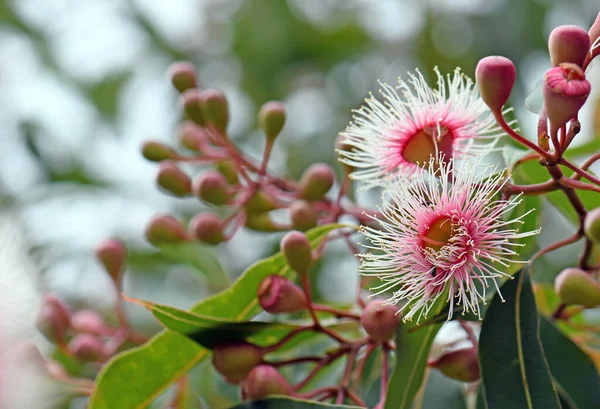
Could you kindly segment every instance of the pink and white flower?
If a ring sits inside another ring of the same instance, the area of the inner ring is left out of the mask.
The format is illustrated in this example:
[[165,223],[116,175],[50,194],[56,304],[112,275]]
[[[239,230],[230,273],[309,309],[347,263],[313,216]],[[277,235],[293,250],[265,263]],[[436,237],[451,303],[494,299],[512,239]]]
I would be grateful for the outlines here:
[[380,92],[384,99],[383,103],[370,95],[365,104],[355,112],[353,120],[342,134],[343,141],[350,149],[339,150],[340,161],[353,167],[352,178],[364,182],[366,187],[381,186],[399,175],[411,175],[429,162],[430,158],[443,154],[446,161],[454,157],[469,155],[482,155],[490,151],[503,133],[479,93],[472,80],[456,69],[453,75],[442,76],[436,67],[437,89],[431,89],[421,73],[409,74],[408,83],[400,79],[396,88],[384,83]]
[[480,316],[479,300],[485,302],[490,280],[499,292],[497,279],[508,275],[504,270],[515,261],[517,239],[537,234],[539,230],[520,233],[514,226],[522,223],[523,216],[507,221],[502,217],[520,203],[518,196],[505,201],[497,197],[505,183],[504,175],[493,166],[481,169],[480,159],[470,158],[457,165],[453,159],[447,161],[430,159],[427,170],[432,174],[413,178],[403,175],[385,189],[381,217],[373,217],[379,224],[379,228],[363,226],[361,230],[369,242],[363,246],[374,251],[361,255],[361,274],[378,277],[383,283],[375,289],[378,294],[392,290],[393,294],[387,302],[393,305],[403,300],[404,320],[426,317],[433,303],[443,294],[447,294],[450,305],[449,319],[455,305],[462,305],[463,312],[473,311]]

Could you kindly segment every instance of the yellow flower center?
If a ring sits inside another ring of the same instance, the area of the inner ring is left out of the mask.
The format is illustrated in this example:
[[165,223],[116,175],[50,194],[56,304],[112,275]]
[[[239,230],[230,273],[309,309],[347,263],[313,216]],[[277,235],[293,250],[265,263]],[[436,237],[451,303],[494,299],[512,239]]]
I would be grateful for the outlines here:
[[423,234],[421,234],[421,238],[423,241],[423,246],[433,250],[438,251],[444,246],[448,244],[449,240],[453,237],[452,221],[447,217],[443,216],[435,220]]
[[[433,125],[425,127],[417,132],[404,146],[402,153],[403,158],[407,161],[416,164],[424,165],[429,162],[431,157],[436,157],[440,153],[444,153],[444,163],[452,157],[452,149],[453,139],[451,134],[446,127]],[[438,170],[436,165],[435,170]]]

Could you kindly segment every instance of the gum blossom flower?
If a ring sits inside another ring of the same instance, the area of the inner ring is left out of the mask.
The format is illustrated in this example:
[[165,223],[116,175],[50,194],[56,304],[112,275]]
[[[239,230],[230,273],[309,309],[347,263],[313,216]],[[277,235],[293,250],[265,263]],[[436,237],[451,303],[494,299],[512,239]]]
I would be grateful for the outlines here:
[[354,168],[350,178],[364,182],[366,187],[381,186],[398,175],[411,175],[429,162],[430,158],[443,154],[444,160],[469,155],[483,155],[492,149],[496,141],[503,133],[496,123],[492,114],[481,98],[472,80],[456,69],[453,75],[442,76],[436,67],[437,89],[431,89],[420,72],[410,75],[408,83],[400,79],[396,88],[384,83],[380,91],[384,99],[383,103],[371,95],[360,109],[356,110],[353,120],[341,135],[343,142],[348,148],[344,150],[338,150],[340,161]]
[[432,175],[412,178],[403,175],[385,189],[381,217],[374,217],[380,228],[362,227],[361,231],[369,241],[363,246],[376,252],[361,254],[361,274],[378,277],[383,283],[375,289],[377,294],[393,290],[389,304],[406,301],[399,311],[404,311],[404,321],[426,317],[432,305],[443,293],[447,295],[450,306],[449,320],[455,305],[462,305],[463,312],[473,311],[480,316],[479,300],[485,303],[487,289],[491,284],[499,291],[497,279],[508,275],[503,271],[515,260],[517,239],[537,234],[539,230],[520,233],[514,226],[522,223],[523,216],[507,221],[502,217],[520,203],[518,196],[508,200],[499,200],[499,194],[505,182],[504,175],[493,166],[483,168],[478,158],[469,158],[456,165],[454,160],[430,160],[427,169]]

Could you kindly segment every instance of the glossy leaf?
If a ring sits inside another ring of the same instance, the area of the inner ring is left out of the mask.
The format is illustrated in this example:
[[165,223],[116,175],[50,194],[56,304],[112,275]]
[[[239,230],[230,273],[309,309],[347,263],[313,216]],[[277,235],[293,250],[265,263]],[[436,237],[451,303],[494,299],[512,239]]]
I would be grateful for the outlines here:
[[539,318],[528,272],[522,268],[513,279],[506,282],[501,289],[505,303],[499,295],[495,296],[486,313],[480,336],[479,355],[485,397],[488,409],[522,408],[527,409],[561,409],[539,337]]
[[298,399],[275,397],[272,398],[242,403],[229,409],[360,409],[359,407],[353,406],[334,404],[321,403],[317,402]]
[[436,370],[429,370],[421,404],[420,406],[416,405],[414,409],[437,409],[441,408],[448,409],[466,409],[467,407],[463,392],[464,383],[447,377]]

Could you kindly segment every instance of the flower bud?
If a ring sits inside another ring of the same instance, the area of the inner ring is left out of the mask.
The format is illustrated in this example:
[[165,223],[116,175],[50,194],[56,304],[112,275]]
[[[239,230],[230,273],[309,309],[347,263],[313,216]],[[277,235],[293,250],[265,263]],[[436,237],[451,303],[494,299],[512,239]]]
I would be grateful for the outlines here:
[[188,239],[188,236],[184,228],[179,221],[170,215],[162,214],[158,214],[151,219],[146,228],[145,234],[148,241],[154,245],[169,244],[174,244],[179,243]]
[[292,203],[289,207],[290,217],[293,230],[306,231],[316,226],[318,221],[318,214],[314,207],[311,203],[303,200],[299,200]]
[[179,197],[183,197],[190,194],[192,187],[192,183],[190,177],[179,168],[175,162],[169,161],[163,161],[160,165],[157,177],[157,184],[167,192]]
[[273,210],[277,208],[276,204],[272,197],[262,191],[258,190],[254,194],[247,202],[245,206],[246,210],[254,213],[267,212]]
[[[354,147],[350,145],[346,142],[346,136],[343,134],[339,134],[336,140],[335,146],[335,150],[340,156],[340,163],[342,166],[345,173],[349,174],[354,171],[355,168],[347,163],[347,161],[351,155],[347,155],[354,151]],[[346,152],[346,154],[342,154],[342,152]]]
[[227,125],[229,121],[229,109],[227,100],[225,96],[221,91],[215,90],[204,90],[200,95],[201,98],[202,110],[206,122],[211,124],[220,131],[224,133],[226,130]]
[[164,160],[173,159],[179,155],[177,153],[172,147],[168,146],[161,142],[152,140],[147,140],[142,146],[142,153],[143,157],[150,161],[155,162],[160,162]]
[[582,28],[572,25],[563,25],[552,30],[548,40],[548,45],[552,66],[557,66],[561,63],[572,63],[582,67],[585,59],[590,49],[590,38],[587,32]]
[[263,352],[258,346],[242,341],[230,341],[216,346],[213,350],[213,354],[212,363],[216,370],[222,374],[226,381],[235,384],[240,382],[248,375],[250,371],[262,362]]
[[112,279],[117,281],[125,265],[127,253],[126,247],[122,241],[118,239],[107,239],[96,246],[95,251],[96,256]]
[[480,60],[477,65],[475,72],[476,82],[481,96],[484,101],[494,113],[500,114],[503,106],[507,103],[516,79],[516,70],[512,61],[505,57],[501,56],[489,56]]
[[329,165],[322,163],[318,163],[310,166],[304,173],[301,178],[300,183],[299,198],[307,200],[320,200],[330,190],[334,183],[335,176],[333,171]]
[[278,101],[270,101],[263,105],[260,110],[258,115],[259,123],[264,132],[269,142],[273,142],[284,127],[286,116],[286,112],[284,104]]
[[194,181],[193,188],[193,194],[204,202],[219,206],[229,203],[230,197],[228,190],[227,182],[225,178],[220,172],[213,170],[208,170],[202,174]]
[[306,297],[303,291],[300,287],[288,280],[278,275],[271,275],[264,279],[260,284],[257,292],[260,305],[266,311],[272,314],[283,313],[289,313],[301,311],[306,308]]
[[83,333],[75,336],[70,342],[68,346],[68,349],[74,356],[83,361],[97,361],[102,360],[104,356],[103,351],[103,343],[96,337],[90,334]]
[[73,314],[71,318],[71,325],[74,330],[78,332],[87,333],[95,335],[104,335],[108,332],[103,318],[99,314],[94,311],[90,310],[82,310]]
[[234,161],[226,159],[221,161],[217,162],[216,166],[216,170],[220,172],[224,176],[226,180],[230,185],[234,185],[239,182],[238,171],[236,167]]
[[205,126],[206,120],[202,108],[201,96],[199,91],[194,88],[189,89],[182,93],[181,98],[184,111],[188,118],[192,120],[195,123],[201,126]]
[[550,122],[551,126],[551,133],[563,126],[572,118],[576,115],[585,102],[590,92],[591,88],[590,83],[586,80],[585,75],[581,68],[575,64],[567,63],[561,63],[558,67],[554,67],[547,71],[544,77],[544,86],[543,91],[545,111]]
[[428,366],[438,369],[441,372],[448,377],[454,379],[464,382],[473,382],[480,379],[480,372],[477,349],[473,347],[455,350],[443,354],[436,360],[428,361]]
[[383,300],[374,300],[367,305],[364,309],[360,321],[362,326],[372,339],[377,342],[385,342],[393,338],[399,325],[399,320],[398,309],[393,305],[385,304]]
[[180,62],[176,62],[171,65],[168,70],[168,75],[173,86],[181,93],[182,93],[189,89],[198,87],[197,86],[196,68],[192,63],[185,61]]
[[599,12],[594,22],[589,30],[589,34],[591,46],[591,58],[593,58],[600,53],[600,12]]
[[179,140],[182,146],[192,151],[199,152],[203,151],[208,143],[208,137],[202,128],[197,125],[191,121],[186,121],[182,124],[179,135]]
[[64,342],[66,332],[70,326],[70,312],[60,299],[51,294],[45,294],[42,303],[40,311],[38,313],[36,320],[36,327],[50,342],[60,343]]
[[287,228],[273,221],[273,220],[268,212],[254,213],[256,212],[246,212],[246,217],[245,226],[250,229],[255,231],[266,232],[276,232],[284,230],[287,230]]
[[600,207],[595,209],[588,212],[585,219],[584,224],[584,231],[587,237],[595,243],[600,244]]
[[287,263],[292,269],[301,274],[308,272],[308,270],[313,260],[312,257],[310,243],[305,234],[297,231],[291,231],[282,238],[280,247]]
[[191,220],[189,224],[189,233],[202,242],[213,245],[219,244],[225,240],[223,223],[219,217],[214,213],[200,213]]
[[597,281],[584,271],[578,268],[567,268],[557,275],[555,279],[555,291],[563,302],[568,304],[581,305],[587,308],[592,308],[600,306],[600,285]]
[[267,365],[259,365],[250,371],[248,375],[243,381],[241,385],[243,396],[249,400],[256,400],[263,399],[269,396],[276,395],[290,395],[292,392],[292,387],[287,381],[273,366]]

